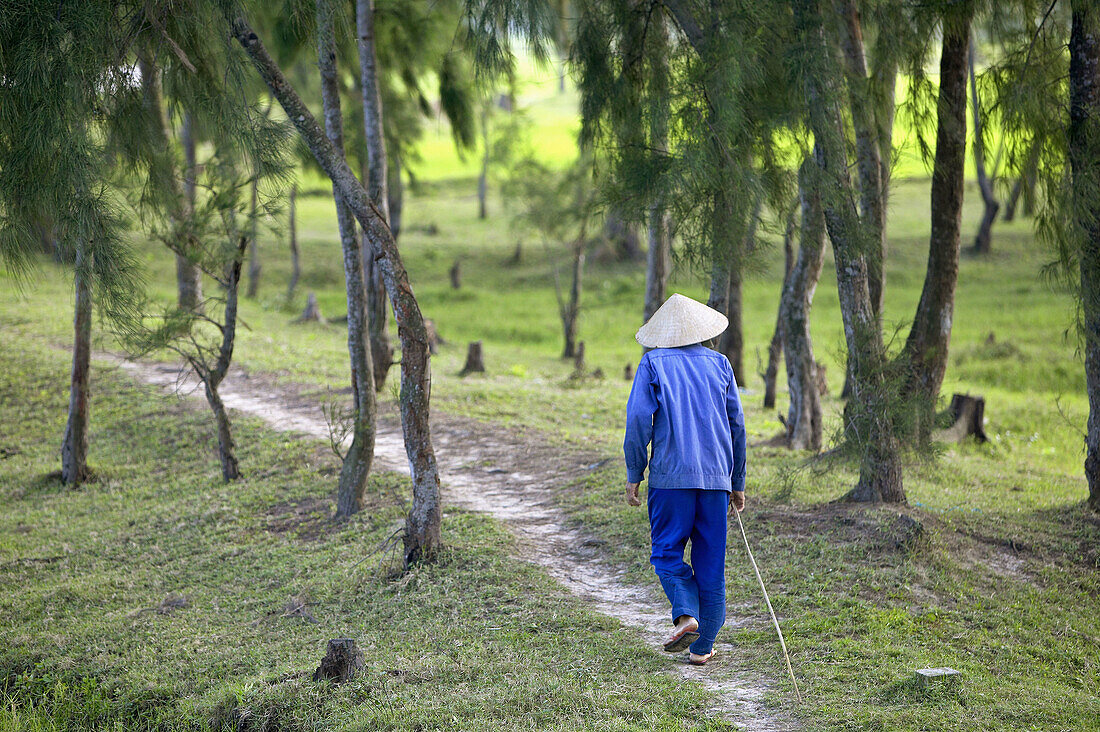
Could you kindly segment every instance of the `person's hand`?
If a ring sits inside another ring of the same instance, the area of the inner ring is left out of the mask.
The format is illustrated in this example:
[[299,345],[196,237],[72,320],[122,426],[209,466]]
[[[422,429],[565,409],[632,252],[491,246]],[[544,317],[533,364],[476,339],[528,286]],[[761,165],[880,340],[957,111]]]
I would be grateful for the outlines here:
[[731,506],[739,513],[743,511],[745,507],[745,491],[731,491]]
[[640,506],[642,502],[639,496],[639,489],[640,483],[636,482],[630,482],[628,481],[626,485],[627,501],[630,506]]

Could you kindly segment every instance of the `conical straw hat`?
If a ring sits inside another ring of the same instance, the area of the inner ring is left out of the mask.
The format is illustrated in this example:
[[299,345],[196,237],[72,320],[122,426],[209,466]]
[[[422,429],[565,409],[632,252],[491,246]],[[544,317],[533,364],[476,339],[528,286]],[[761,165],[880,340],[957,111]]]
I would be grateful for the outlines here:
[[717,336],[728,328],[728,319],[721,313],[697,301],[677,293],[670,296],[665,302],[637,332],[635,337],[638,343],[648,348],[667,348],[683,346],[702,342]]

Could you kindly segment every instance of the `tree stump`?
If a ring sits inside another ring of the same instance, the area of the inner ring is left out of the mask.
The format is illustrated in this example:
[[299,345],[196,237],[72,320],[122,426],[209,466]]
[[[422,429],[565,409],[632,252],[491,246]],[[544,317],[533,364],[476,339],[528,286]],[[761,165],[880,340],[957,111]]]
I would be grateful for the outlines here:
[[310,291],[307,296],[307,301],[305,309],[299,319],[299,322],[316,322],[324,324],[325,320],[320,311],[316,296],[314,292]]
[[427,333],[429,352],[432,355],[436,355],[438,350],[438,346],[446,344],[446,341],[439,336],[434,320],[430,319],[425,319],[425,325]]
[[943,442],[962,442],[966,437],[973,435],[981,443],[987,442],[988,438],[984,432],[984,398],[955,393],[952,398],[948,411],[954,420],[952,425],[946,429],[935,432],[932,439]]
[[460,289],[461,285],[461,280],[460,261],[456,259],[449,271],[449,275],[452,288],[456,290]]
[[466,361],[464,366],[459,375],[464,376],[470,373],[478,372],[483,373],[485,369],[483,361],[482,341],[469,342]]
[[623,377],[625,381],[633,381],[633,370],[632,366],[629,362],[624,368]]
[[329,640],[326,654],[312,677],[314,681],[329,680],[335,683],[345,683],[353,678],[366,666],[362,651],[358,648],[355,640],[347,637]]

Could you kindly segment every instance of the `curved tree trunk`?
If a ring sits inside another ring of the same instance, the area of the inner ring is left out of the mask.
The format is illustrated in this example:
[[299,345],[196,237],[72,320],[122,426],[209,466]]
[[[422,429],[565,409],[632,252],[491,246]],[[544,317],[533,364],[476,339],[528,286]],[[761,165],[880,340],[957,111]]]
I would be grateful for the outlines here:
[[[354,400],[352,442],[344,457],[338,486],[336,515],[342,519],[362,510],[366,484],[374,454],[376,410],[374,377],[367,321],[362,255],[354,217],[339,188],[334,185],[336,209],[344,260],[347,301],[348,343]],[[324,3],[318,3],[318,51],[326,134],[336,153],[343,157],[343,128],[336,63],[336,51],[332,12]]]
[[973,252],[978,253],[989,253],[991,249],[991,230],[1000,206],[994,194],[992,183],[985,166],[984,129],[979,95],[976,82],[974,45],[970,42],[967,61],[971,91],[974,128],[973,154],[979,187],[984,206],[983,215],[973,245]]
[[202,381],[207,400],[215,416],[218,433],[219,455],[224,480],[228,482],[238,479],[241,475],[232,436],[230,420],[219,392],[219,387],[227,374],[231,364],[235,343],[235,333],[238,317],[239,285],[246,241],[241,240],[235,256],[227,268],[226,301],[221,329],[222,339],[215,363],[210,367],[198,356],[192,360],[192,365]]
[[801,210],[801,227],[799,251],[783,292],[780,313],[790,401],[787,422],[788,445],[791,449],[819,451],[822,446],[822,411],[817,376],[817,369],[810,330],[810,314],[814,295],[823,266],[825,224],[822,211],[820,194],[815,187],[815,170],[807,172],[804,164],[799,183],[799,198]]
[[1097,202],[1097,192],[1100,188],[1100,176],[1096,162],[1100,157],[1100,12],[1090,0],[1075,0],[1072,4],[1069,87],[1070,91],[1070,116],[1068,153],[1074,192],[1084,198],[1075,205],[1082,237],[1079,261],[1085,346],[1086,387],[1089,401],[1089,416],[1087,421],[1085,472],[1089,487],[1089,507],[1100,512],[1100,206]]
[[[372,0],[356,0],[357,42],[360,60],[360,85],[362,96],[365,134],[368,154],[367,191],[371,200],[386,222],[391,223],[390,198],[388,191],[389,181],[380,92],[377,71],[377,56],[374,44],[374,9]],[[381,270],[373,257],[367,257],[364,268],[368,298],[367,304],[369,320],[371,353],[373,357],[374,381],[376,390],[382,389],[393,362],[393,351],[388,332],[388,317]],[[398,225],[390,228],[396,243]],[[397,222],[400,218],[400,206],[397,213]],[[370,246],[364,241],[364,251]]]
[[931,229],[927,269],[921,296],[901,358],[908,374],[902,393],[912,408],[918,410],[918,434],[923,438],[930,435],[935,406],[946,370],[958,269],[966,144],[966,90],[969,37],[969,18],[957,23],[946,23],[941,54],[936,148],[931,187]]
[[784,274],[782,283],[775,327],[769,345],[767,366],[763,375],[764,385],[764,409],[771,409],[775,407],[776,395],[776,386],[779,364],[783,356],[783,347],[784,339],[783,330],[784,324],[782,311],[784,294],[789,281],[794,264],[793,242],[796,206],[791,206],[788,212],[783,241],[784,249]]
[[87,464],[90,401],[89,382],[92,314],[91,264],[85,243],[79,241],[76,250],[75,275],[74,344],[72,362],[69,410],[61,453],[62,457],[61,479],[64,484],[78,485],[89,479],[90,473]]
[[429,341],[426,327],[398,250],[382,213],[374,204],[338,150],[326,136],[302,100],[279,69],[259,38],[242,15],[228,15],[227,20],[234,37],[250,57],[254,65],[317,160],[366,232],[375,258],[379,262],[387,292],[390,298],[402,343],[401,374],[401,408],[404,439],[413,481],[413,502],[406,522],[405,555],[407,563],[431,559],[439,550],[441,511],[438,468],[431,441],[429,415],[430,375]]
[[838,91],[840,79],[835,74],[836,63],[826,38],[819,0],[797,0],[794,5],[796,28],[804,45],[804,52],[818,62],[805,66],[806,97],[810,126],[814,135],[817,183],[828,233],[833,244],[838,291],[850,361],[852,365],[853,408],[848,436],[858,444],[861,454],[859,482],[848,495],[849,499],[859,501],[905,502],[899,447],[886,389],[885,352],[879,318],[872,306],[865,252],[874,245],[875,229],[861,221],[857,208],[855,191],[848,170],[843,122]]
[[562,358],[574,358],[577,353],[577,330],[585,257],[585,235],[582,227],[582,233],[573,247],[571,269],[571,285],[568,301],[563,298],[558,289],[559,310],[563,328],[563,338],[564,342]]

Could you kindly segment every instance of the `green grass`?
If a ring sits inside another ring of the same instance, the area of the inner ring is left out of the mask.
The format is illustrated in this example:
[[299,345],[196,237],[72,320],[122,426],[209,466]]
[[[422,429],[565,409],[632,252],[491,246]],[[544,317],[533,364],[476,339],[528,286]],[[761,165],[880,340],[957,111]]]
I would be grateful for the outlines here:
[[[32,721],[46,729],[505,729],[598,727],[612,729],[695,728],[705,698],[700,690],[666,674],[666,661],[614,621],[592,617],[539,569],[510,557],[514,541],[493,520],[449,509],[443,522],[448,545],[439,563],[396,575],[387,553],[370,555],[402,522],[407,482],[392,473],[372,476],[367,509],[347,524],[330,521],[336,459],[316,444],[269,431],[252,418],[235,420],[246,477],[228,486],[218,477],[206,411],[97,366],[93,463],[99,480],[74,491],[51,478],[65,405],[65,354],[41,345],[22,345],[5,338],[0,391],[0,495],[5,509],[0,519],[0,613],[4,618],[0,682],[12,700],[0,712],[0,729],[20,729]],[[336,689],[308,680],[330,637],[357,637],[368,663],[361,679]],[[572,640],[576,628],[593,626],[605,632],[581,649]],[[187,598],[184,608],[162,607],[171,592]],[[308,615],[287,613],[301,600]]]

